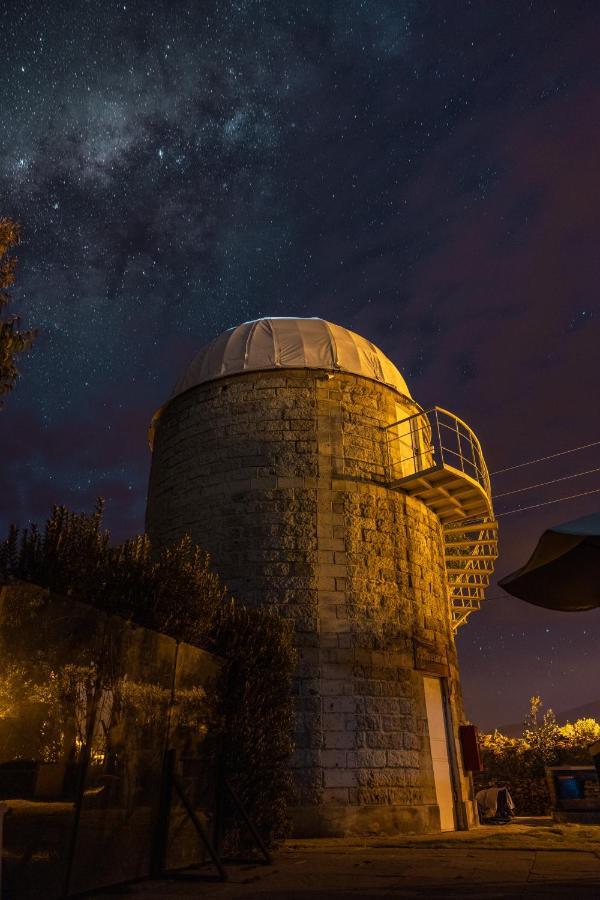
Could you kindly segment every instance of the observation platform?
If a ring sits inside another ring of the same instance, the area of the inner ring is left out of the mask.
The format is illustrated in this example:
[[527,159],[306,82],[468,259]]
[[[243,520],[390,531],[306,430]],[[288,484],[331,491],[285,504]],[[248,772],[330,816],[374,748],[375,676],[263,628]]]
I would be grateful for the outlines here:
[[494,519],[489,475],[479,441],[468,425],[447,410],[436,407],[394,423],[386,428],[388,459],[388,483],[391,488],[402,491],[419,499],[437,515],[443,527],[445,546],[445,559],[451,616],[454,630],[466,622],[470,614],[480,608],[492,575],[497,555],[497,523]]
[[420,412],[387,427],[388,477],[390,486],[417,497],[436,513],[443,524],[465,518],[491,515],[492,509],[489,476],[479,441],[467,424],[448,411],[436,407],[428,411]]

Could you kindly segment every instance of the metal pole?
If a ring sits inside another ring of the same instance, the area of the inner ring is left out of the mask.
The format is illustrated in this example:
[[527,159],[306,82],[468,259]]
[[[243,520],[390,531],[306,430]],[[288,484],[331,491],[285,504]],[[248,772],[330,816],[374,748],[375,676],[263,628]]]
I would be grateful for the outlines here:
[[4,803],[0,803],[0,896],[3,896],[5,892],[3,891],[2,886],[2,863],[3,841],[3,833],[4,819],[5,815],[9,812],[9,807]]
[[98,705],[102,690],[102,675],[106,659],[107,649],[107,642],[110,637],[109,628],[109,618],[105,617],[103,639],[97,666],[93,697],[90,705],[89,716],[87,723],[85,740],[81,749],[81,757],[78,764],[78,774],[75,795],[74,812],[67,852],[66,869],[63,890],[64,897],[69,895],[79,833],[79,828],[84,802],[84,790],[89,766],[92,743],[97,722]]
[[267,863],[272,865],[272,858],[261,837],[251,820],[238,796],[227,779],[225,777],[225,784],[234,803],[241,815],[244,821],[257,843]]
[[175,769],[175,753],[174,749],[168,749],[163,760],[163,767],[160,791],[159,807],[154,844],[154,850],[151,861],[151,876],[155,878],[161,877],[166,870],[169,826],[172,797],[173,774]]
[[218,756],[217,765],[217,780],[214,827],[213,834],[213,841],[216,852],[220,856],[222,848],[222,844],[224,828],[225,814],[224,804],[225,798],[225,768],[223,754],[221,751]]
[[150,870],[153,877],[157,877],[165,871],[167,864],[169,827],[172,796],[172,777],[176,764],[176,754],[174,749],[170,747],[172,718],[175,701],[176,682],[180,648],[180,642],[178,641],[175,648],[171,678],[170,699],[167,716],[167,724],[163,752],[162,773],[160,788],[158,814],[155,827],[153,847],[150,863]]
[[203,843],[213,863],[217,869],[222,880],[227,881],[227,873],[203,825],[192,806],[185,792],[185,787],[176,771],[172,772],[172,783],[187,813]]

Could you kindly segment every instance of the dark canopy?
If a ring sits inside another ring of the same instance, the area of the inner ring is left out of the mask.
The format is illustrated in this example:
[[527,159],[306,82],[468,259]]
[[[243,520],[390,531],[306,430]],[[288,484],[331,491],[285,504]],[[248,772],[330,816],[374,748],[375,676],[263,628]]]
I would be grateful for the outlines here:
[[499,581],[499,585],[510,594],[535,605],[561,611],[585,611],[600,607],[600,512],[553,527],[543,533],[530,559],[523,567]]

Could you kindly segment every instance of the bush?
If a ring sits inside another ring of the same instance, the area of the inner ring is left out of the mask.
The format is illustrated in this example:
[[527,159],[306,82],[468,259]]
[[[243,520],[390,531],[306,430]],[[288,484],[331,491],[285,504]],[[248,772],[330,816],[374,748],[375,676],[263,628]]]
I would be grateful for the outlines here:
[[[291,629],[282,626],[281,618],[272,611],[251,609],[230,601],[221,607],[215,621],[215,646],[229,664],[224,674],[221,709],[224,720],[224,761],[226,771],[235,774],[235,788],[246,808],[253,811],[253,821],[261,834],[271,845],[289,832],[288,808],[293,799],[293,784],[289,762],[292,751],[293,711],[291,688],[291,679],[295,658]],[[242,836],[236,833],[230,836],[235,847],[240,845]]]
[[552,709],[548,709],[540,719],[541,698],[531,697],[529,713],[524,723],[521,736],[516,738],[509,737],[496,730],[492,734],[482,734],[480,740],[484,770],[475,777],[476,790],[496,784],[506,785],[514,799],[518,815],[545,815],[549,813],[551,803],[545,776],[545,767],[566,764],[591,764],[588,746],[600,738],[600,724],[593,719],[583,719],[559,727]]
[[102,528],[103,502],[99,500],[93,515],[74,513],[63,507],[55,507],[42,532],[34,525],[20,532],[14,525],[0,547],[0,574],[40,585],[64,596],[71,596],[104,610],[220,655],[226,662],[218,689],[218,718],[222,721],[223,764],[254,822],[270,845],[285,836],[288,830],[287,808],[292,796],[292,781],[289,766],[292,744],[293,711],[291,681],[295,658],[291,634],[286,622],[268,609],[248,609],[229,597],[217,574],[211,569],[209,555],[186,537],[173,546],[154,551],[146,534],[135,537],[118,546],[111,546],[109,532]]

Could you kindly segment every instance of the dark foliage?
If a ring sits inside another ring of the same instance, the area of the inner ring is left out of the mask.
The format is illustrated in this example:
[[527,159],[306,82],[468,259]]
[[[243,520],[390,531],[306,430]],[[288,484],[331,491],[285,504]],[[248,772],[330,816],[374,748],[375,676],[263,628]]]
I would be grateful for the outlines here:
[[[221,607],[216,617],[214,630],[215,648],[229,662],[222,691],[222,712],[225,724],[224,758],[226,770],[235,774],[235,787],[245,805],[254,810],[254,820],[261,834],[272,844],[289,830],[288,807],[293,798],[293,788],[289,760],[292,749],[293,711],[290,680],[295,658],[290,628],[282,627],[281,619],[274,611],[250,609],[230,601]],[[244,836],[235,831],[231,837],[234,846],[244,842]]]
[[[77,514],[56,506],[42,531],[33,526],[20,532],[12,526],[7,539],[0,544],[0,571],[5,577],[35,583],[62,595],[75,598],[220,655],[227,661],[219,688],[218,715],[223,725],[223,747],[226,770],[262,834],[271,844],[286,835],[288,827],[287,807],[293,794],[289,765],[293,716],[291,690],[294,653],[290,631],[278,615],[263,609],[248,609],[228,596],[217,575],[211,570],[209,556],[186,537],[174,546],[153,552],[147,536],[137,536],[116,547],[110,545],[110,533],[102,528],[103,502],[99,501],[93,515]],[[229,833],[233,843],[238,835]]]
[[176,638],[208,648],[213,640],[214,618],[226,596],[218,576],[211,570],[209,556],[186,537],[175,545],[153,553],[148,536],[136,536],[117,546],[110,546],[110,533],[102,527],[103,502],[99,501],[92,515],[74,513],[63,507],[55,507],[42,532],[34,525],[20,532],[12,525],[7,539],[0,546],[0,570],[10,576],[49,588],[59,594],[76,597],[103,610],[129,618],[142,625],[170,634]]

